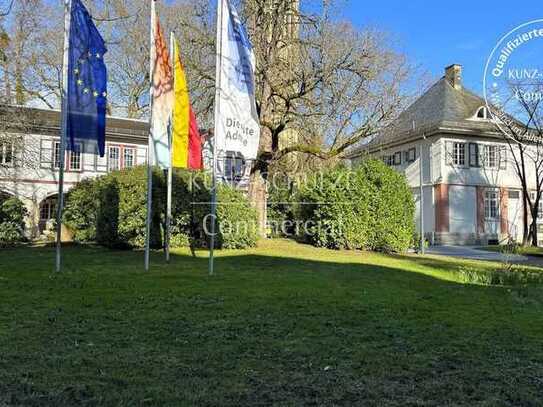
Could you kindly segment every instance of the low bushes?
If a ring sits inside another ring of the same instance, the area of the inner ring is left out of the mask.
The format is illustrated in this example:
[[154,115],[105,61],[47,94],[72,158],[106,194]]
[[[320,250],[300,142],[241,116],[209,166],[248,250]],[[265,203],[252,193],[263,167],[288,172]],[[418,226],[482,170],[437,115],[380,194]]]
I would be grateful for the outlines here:
[[[145,166],[114,172],[102,177],[84,181],[75,186],[68,194],[63,220],[68,227],[73,230],[75,240],[85,242],[94,241],[104,246],[120,248],[142,248],[145,243],[146,209],[147,199],[147,171]],[[206,173],[193,173],[180,170],[174,171],[172,195],[171,247],[179,247],[191,244],[198,246],[207,246],[209,227],[204,224],[209,219],[211,195],[208,187],[210,183]],[[223,185],[218,191],[218,235],[216,239],[217,247],[230,248],[242,248],[256,245],[256,214],[243,194]],[[153,248],[163,247],[166,206],[166,182],[164,173],[157,170],[153,172],[153,182],[151,244]]]
[[0,196],[0,246],[4,247],[13,245],[25,241],[25,224],[24,220],[27,215],[27,211],[23,203],[18,199],[14,197]]
[[306,234],[310,242],[317,246],[338,249],[364,249],[388,252],[405,252],[411,245],[414,229],[414,203],[411,191],[404,177],[378,160],[367,160],[353,170],[340,167],[315,175],[306,181],[300,188],[299,201],[304,203],[299,208],[300,218],[303,222]]
[[492,286],[500,286],[537,285],[543,284],[543,273],[522,266],[514,265],[513,265],[496,269],[482,269],[471,267],[461,267],[458,272],[459,280],[464,283],[476,284]]

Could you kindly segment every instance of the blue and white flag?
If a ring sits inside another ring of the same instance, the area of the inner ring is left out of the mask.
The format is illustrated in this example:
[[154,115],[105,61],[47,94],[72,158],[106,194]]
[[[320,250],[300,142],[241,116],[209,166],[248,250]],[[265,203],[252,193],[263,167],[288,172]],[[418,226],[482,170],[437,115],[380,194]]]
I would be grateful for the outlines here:
[[99,153],[103,158],[105,150],[106,111],[107,105],[107,71],[103,56],[107,51],[105,44],[90,15],[80,0],[72,0],[71,17],[69,36],[68,82],[67,93],[67,149],[78,151],[83,147],[86,152]]
[[241,183],[243,179],[248,179],[250,168],[249,161],[256,159],[260,140],[260,127],[255,98],[255,58],[252,45],[235,9],[228,0],[219,0],[219,10],[217,42],[218,46],[217,59],[217,88],[215,122],[214,149],[217,161],[217,174],[220,179]]

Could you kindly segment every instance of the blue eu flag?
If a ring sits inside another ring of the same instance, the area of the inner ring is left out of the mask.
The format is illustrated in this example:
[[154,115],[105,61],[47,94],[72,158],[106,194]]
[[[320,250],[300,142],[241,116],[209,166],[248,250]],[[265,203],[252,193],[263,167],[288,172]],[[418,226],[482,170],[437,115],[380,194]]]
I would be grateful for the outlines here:
[[67,133],[67,149],[80,152],[82,147],[86,150],[99,153],[103,158],[105,150],[105,138],[107,95],[107,70],[104,60],[104,55],[107,51],[105,44],[90,15],[80,0],[72,0],[71,21],[69,40],[68,88],[67,93],[68,110]]

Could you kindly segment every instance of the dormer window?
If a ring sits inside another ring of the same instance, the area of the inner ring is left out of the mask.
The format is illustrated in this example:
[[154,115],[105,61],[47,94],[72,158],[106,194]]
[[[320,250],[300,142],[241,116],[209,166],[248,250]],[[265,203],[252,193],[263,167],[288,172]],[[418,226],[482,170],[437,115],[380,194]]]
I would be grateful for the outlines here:
[[475,118],[479,120],[487,120],[491,119],[491,115],[486,106],[481,106],[477,111]]

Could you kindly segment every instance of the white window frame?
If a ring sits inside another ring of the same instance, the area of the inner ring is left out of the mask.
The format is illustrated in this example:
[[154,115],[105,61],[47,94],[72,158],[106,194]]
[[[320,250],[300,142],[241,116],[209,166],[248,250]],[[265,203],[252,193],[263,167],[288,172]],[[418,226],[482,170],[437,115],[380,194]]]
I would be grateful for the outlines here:
[[[108,172],[120,170],[121,168],[121,147],[119,146],[109,146],[108,149]],[[112,164],[112,160],[114,159],[111,155],[113,150],[114,152],[116,149],[117,153],[116,160],[117,164],[115,168],[113,168]]]
[[[13,141],[5,140],[4,141],[0,141],[0,165],[5,166],[12,166],[14,165],[15,155],[15,149]],[[7,162],[8,150],[11,150],[10,155],[10,160],[8,161]]]
[[[136,148],[132,147],[124,147],[123,150],[123,168],[131,168],[135,166]],[[131,164],[129,167],[127,164],[127,152],[131,152]]]
[[500,196],[499,191],[495,190],[487,190],[484,194],[484,212],[485,220],[491,221],[495,221],[500,219]]
[[61,145],[60,141],[53,141],[52,160],[52,164],[54,169],[60,169],[60,157],[61,155],[60,151]]
[[453,142],[452,147],[453,147],[452,152],[452,163],[456,166],[460,166],[464,167],[466,164],[466,143],[460,142]]
[[[75,151],[69,150],[68,159],[68,165],[69,171],[78,172],[82,171],[82,148],[80,144],[76,144],[76,147],[77,151]],[[72,161],[74,157],[78,157],[76,162],[78,162],[78,167],[73,167],[72,165]]]
[[485,168],[494,169],[498,169],[500,161],[500,149],[498,145],[484,145],[484,156],[483,160]]

